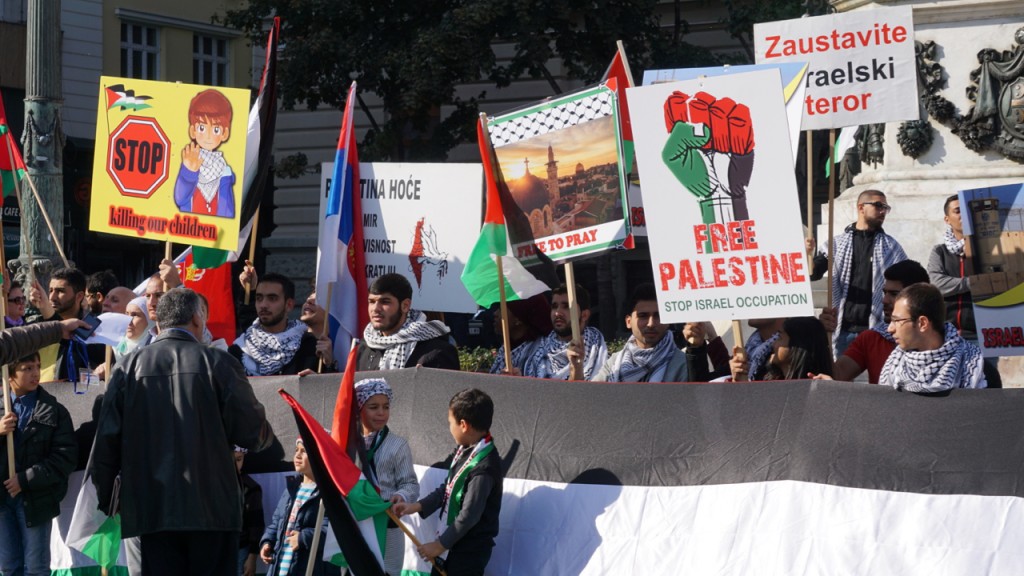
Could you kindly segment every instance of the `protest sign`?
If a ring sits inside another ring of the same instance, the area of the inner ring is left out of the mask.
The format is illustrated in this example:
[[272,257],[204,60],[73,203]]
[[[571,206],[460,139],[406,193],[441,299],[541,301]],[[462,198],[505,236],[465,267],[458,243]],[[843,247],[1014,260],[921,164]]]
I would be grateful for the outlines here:
[[809,63],[809,68],[805,77],[806,94],[803,100],[802,130],[824,129],[866,124],[919,119],[912,8],[906,6],[830,14],[823,16],[754,24],[756,62],[760,64],[790,62]]
[[794,164],[796,160],[806,87],[805,79],[808,68],[806,63],[776,63],[761,65],[749,65],[645,71],[642,84],[644,86],[661,83],[695,79],[705,77],[742,73],[763,69],[776,68],[780,73]]
[[517,206],[529,220],[533,237],[525,242],[512,239],[516,258],[529,257],[536,248],[553,261],[563,262],[624,245],[630,232],[625,197],[626,180],[623,170],[617,103],[613,79],[604,84],[490,119],[488,125],[501,176]]
[[239,230],[239,203],[244,173],[249,90],[105,77],[101,76],[89,228],[93,231],[228,250],[237,249]]
[[960,212],[965,238],[965,254],[975,274],[969,276],[970,294],[972,298],[979,345],[984,355],[988,357],[1024,355],[1024,183],[959,191]]
[[[480,231],[483,174],[480,164],[360,163],[360,193],[363,229],[363,246],[368,284],[386,273],[400,273],[408,278],[413,287],[413,304],[416,309],[446,312],[475,312],[478,307],[461,282],[460,276]],[[322,163],[320,217],[322,224],[334,163]]]
[[762,70],[630,89],[628,93],[642,187],[652,264],[663,323],[812,315],[812,303],[795,179],[791,166],[789,134],[778,70]]

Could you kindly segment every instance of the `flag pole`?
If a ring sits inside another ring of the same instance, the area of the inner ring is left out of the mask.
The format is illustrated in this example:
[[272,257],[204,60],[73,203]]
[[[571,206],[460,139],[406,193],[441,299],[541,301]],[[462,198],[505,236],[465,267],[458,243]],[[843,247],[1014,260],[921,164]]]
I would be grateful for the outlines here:
[[[329,315],[326,308],[325,310],[324,323],[321,333],[322,336],[327,336],[329,331]],[[325,301],[328,303],[328,307],[330,307],[334,282],[328,282],[327,289],[327,297]],[[322,373],[323,367],[323,357],[319,357],[318,373]]]
[[564,265],[568,302],[570,310],[570,319],[573,341],[580,341],[581,334],[580,317],[580,312],[577,301],[576,294],[576,283],[574,277],[574,268],[572,262],[566,262]]
[[[829,216],[828,233],[828,265],[829,281],[827,287],[827,305],[830,310],[833,306],[833,283],[832,278],[833,270],[834,250],[833,246],[834,242],[834,208],[836,181],[835,173],[836,171],[833,166],[830,171],[829,180],[828,215]],[[829,131],[829,162],[834,158],[836,142],[836,131],[834,128]]]
[[[2,373],[2,389],[4,409],[4,415],[10,414],[12,410],[10,395],[10,389],[8,365],[4,364],[0,370]],[[8,478],[15,478],[15,458],[14,433],[6,434]],[[7,292],[0,294],[0,330],[6,330],[6,322]],[[1,271],[4,275],[4,284],[7,285],[8,283],[5,255],[2,241],[0,241],[0,263],[3,267]],[[2,220],[0,220],[0,239],[2,239],[3,230],[2,225]],[[12,161],[12,166],[16,168]]]
[[[24,171],[24,176],[34,197],[49,231],[55,247],[65,267],[71,267],[68,260],[59,241],[51,220],[32,179],[27,169]],[[14,156],[13,152],[11,138],[7,139],[8,147],[8,153],[12,163],[12,167],[16,168],[13,161]],[[17,183],[19,179],[15,178],[15,188],[20,200],[20,188]]]
[[[30,295],[35,279],[31,242],[29,242],[27,232],[24,226],[21,226],[20,234],[21,244],[26,251],[26,255],[29,263],[28,268],[28,288]],[[15,155],[11,138],[7,139],[8,156],[15,173],[13,180],[15,191],[15,196],[19,207],[19,211],[22,211],[21,198],[21,189],[19,180],[17,177],[17,166],[14,160]],[[41,209],[44,216],[46,216],[46,209]],[[2,264],[6,267],[6,259]],[[25,175],[29,174],[26,168]]]
[[[165,243],[164,259],[172,262],[173,265],[173,249],[172,242],[168,239]],[[170,289],[169,285],[164,281],[163,286],[165,292]]]
[[807,233],[813,237],[813,156],[812,152],[813,140],[813,134],[811,130],[805,131],[806,136],[805,147],[807,167],[806,176],[807,227]]
[[[417,549],[422,545],[415,535],[399,518],[390,507],[385,511],[389,517],[403,532],[412,542]],[[431,563],[441,576],[447,576],[447,573],[437,564],[436,559],[431,559]]]
[[[258,205],[253,216],[252,225],[250,232],[249,253],[249,257],[246,263],[255,261],[256,240],[256,235],[258,227],[260,208]],[[244,305],[249,305],[250,299],[251,286],[248,282],[244,287]]]
[[511,346],[507,305],[505,287],[505,279],[503,269],[502,256],[498,255],[496,259],[500,301],[501,321],[504,350],[506,371],[511,371],[512,367],[512,363]]
[[319,544],[325,512],[325,508],[322,496],[319,503],[318,509],[315,527],[316,527],[311,544],[309,558],[304,576],[312,576],[315,567]]
[[105,345],[105,351],[104,374],[104,381],[109,381],[110,377],[111,364],[112,358],[112,347],[109,345]]

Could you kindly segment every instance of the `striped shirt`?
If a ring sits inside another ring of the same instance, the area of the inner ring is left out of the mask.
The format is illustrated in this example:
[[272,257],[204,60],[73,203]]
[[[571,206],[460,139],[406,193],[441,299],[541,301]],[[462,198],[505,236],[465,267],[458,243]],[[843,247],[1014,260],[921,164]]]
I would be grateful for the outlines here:
[[[296,529],[297,519],[299,511],[304,504],[308,501],[317,487],[316,483],[308,482],[303,482],[298,489],[294,502],[289,515],[285,535]],[[286,576],[290,572],[295,552],[286,542],[282,547],[280,558],[278,576]]]

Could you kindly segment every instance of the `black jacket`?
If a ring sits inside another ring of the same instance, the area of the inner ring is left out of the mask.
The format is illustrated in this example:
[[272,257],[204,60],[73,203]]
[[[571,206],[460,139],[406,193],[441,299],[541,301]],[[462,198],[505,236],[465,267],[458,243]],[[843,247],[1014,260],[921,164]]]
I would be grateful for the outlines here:
[[120,506],[123,538],[162,531],[240,531],[242,517],[241,494],[232,453],[234,444],[255,452],[270,446],[274,437],[262,406],[257,400],[240,364],[224,351],[205,346],[184,330],[170,329],[160,334],[151,344],[126,356],[114,369],[104,397],[90,470],[97,489],[100,509],[109,512],[115,477],[121,475]]
[[[274,512],[270,523],[266,528],[260,541],[260,549],[265,544],[270,544],[274,552],[274,560],[268,569],[267,574],[278,575],[279,568],[278,563],[284,544],[284,535],[287,528],[290,513],[303,477],[298,475],[286,478],[286,490],[282,495]],[[309,554],[315,532],[316,520],[321,499],[319,489],[314,489],[312,495],[300,508],[297,516],[296,523],[299,534],[299,548],[293,555],[289,574],[304,575],[308,564]],[[324,565],[321,552],[317,557],[313,573],[320,575],[324,574]],[[326,517],[321,527],[324,531],[320,537],[318,549],[323,552],[327,527]]]
[[[16,474],[22,490],[27,527],[38,526],[50,521],[60,513],[60,504],[68,489],[68,477],[75,467],[78,449],[71,418],[67,409],[57,402],[56,398],[40,386],[37,390],[37,402],[31,417],[24,430],[16,435],[15,453],[16,457]],[[3,462],[0,483],[8,479],[7,454],[7,442],[4,436],[0,436],[0,462]],[[0,489],[0,503],[10,498],[6,490]]]
[[[414,367],[420,365],[426,367],[453,370],[459,370],[460,366],[457,349],[449,342],[448,334],[430,339],[418,342],[406,363],[405,367]],[[357,356],[357,371],[368,371],[379,370],[384,351],[371,348],[367,346],[365,341],[360,341]]]

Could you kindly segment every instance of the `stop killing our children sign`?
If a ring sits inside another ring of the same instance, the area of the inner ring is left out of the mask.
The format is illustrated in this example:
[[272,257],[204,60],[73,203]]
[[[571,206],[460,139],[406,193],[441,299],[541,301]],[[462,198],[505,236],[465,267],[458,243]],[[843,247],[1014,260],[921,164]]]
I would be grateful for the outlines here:
[[663,323],[813,315],[813,310],[787,120],[779,70],[767,69],[628,89],[628,98],[641,180],[653,271]]
[[809,63],[809,69],[805,77],[806,89],[803,104],[802,130],[825,129],[919,118],[912,8],[907,6],[831,14],[823,16],[754,24],[756,60],[758,64],[789,62]]
[[89,228],[93,231],[228,250],[237,249],[239,226],[238,204],[242,191],[249,99],[249,90],[119,78],[101,77]]

